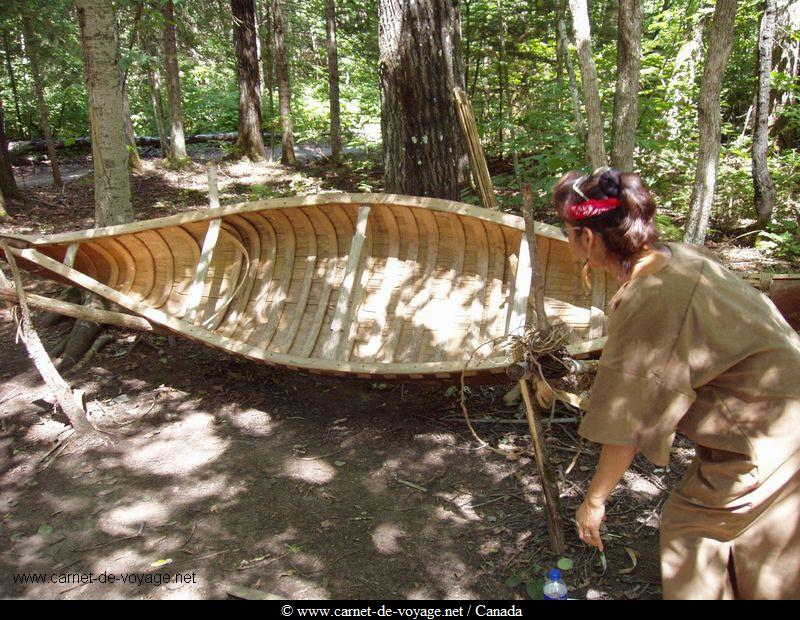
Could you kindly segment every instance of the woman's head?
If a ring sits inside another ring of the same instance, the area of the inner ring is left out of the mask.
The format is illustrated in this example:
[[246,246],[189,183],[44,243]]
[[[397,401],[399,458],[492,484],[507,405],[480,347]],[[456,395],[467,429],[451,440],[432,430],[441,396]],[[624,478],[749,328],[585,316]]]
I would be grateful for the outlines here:
[[[604,168],[584,177],[578,172],[570,172],[561,177],[554,187],[552,198],[558,213],[571,229],[570,240],[581,245],[595,235],[600,235],[606,258],[620,265],[625,272],[629,272],[637,256],[659,238],[654,223],[655,203],[640,175]],[[586,259],[591,259],[588,248]],[[585,230],[592,231],[587,236]]]

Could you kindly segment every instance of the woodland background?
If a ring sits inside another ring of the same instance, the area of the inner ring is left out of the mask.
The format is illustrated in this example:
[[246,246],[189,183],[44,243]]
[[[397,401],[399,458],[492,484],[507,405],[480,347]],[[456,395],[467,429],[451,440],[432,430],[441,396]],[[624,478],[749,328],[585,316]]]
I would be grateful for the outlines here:
[[[589,2],[590,52],[595,64],[603,137],[610,153],[620,41],[633,36],[642,45],[633,166],[655,190],[662,213],[658,221],[667,237],[680,238],[690,208],[701,143],[698,115],[704,71],[708,63],[715,11],[727,3],[735,9],[730,55],[719,76],[720,147],[709,233],[713,240],[748,233],[742,240],[794,262],[800,255],[797,231],[798,207],[800,108],[797,97],[800,68],[800,3],[781,0],[713,3],[693,0],[619,1]],[[184,134],[237,132],[241,119],[237,67],[237,53],[233,12],[248,4],[257,26],[261,122],[267,157],[286,134],[286,119],[294,142],[332,143],[331,101],[338,98],[340,134],[346,151],[356,151],[342,162],[359,170],[381,167],[381,101],[379,17],[406,3],[383,0],[285,0],[229,2],[221,0],[122,0],[112,4],[117,29],[118,69],[127,94],[131,127],[137,136],[169,135],[168,48],[163,45],[169,22],[175,26]],[[565,170],[588,168],[583,105],[573,106],[574,96],[588,103],[592,97],[581,77],[574,18],[586,3],[549,0],[465,0],[416,3],[431,12],[434,28],[454,28],[461,41],[451,42],[464,73],[461,81],[471,101],[503,209],[518,210],[520,182],[530,183],[539,196],[540,217],[547,219],[544,202],[554,179]],[[0,12],[0,48],[4,69],[0,74],[5,140],[12,143],[10,157],[26,154],[14,144],[46,136],[35,84],[39,83],[53,138],[68,146],[90,133],[84,56],[75,4],[68,0],[11,0]],[[768,83],[766,166],[776,189],[775,207],[756,232],[750,228],[758,218],[754,204],[753,149],[758,112],[759,41],[765,9],[775,15]],[[642,34],[627,32],[630,21],[620,10],[642,10]],[[335,24],[335,65],[330,64],[326,17]],[[478,202],[462,176],[459,197],[468,202]],[[417,113],[423,117],[426,101],[423,87]],[[100,2],[81,2],[90,14]],[[280,103],[281,84],[286,86],[286,104]],[[565,26],[566,38],[559,38],[559,21]],[[224,146],[235,156],[237,150],[227,141]]]

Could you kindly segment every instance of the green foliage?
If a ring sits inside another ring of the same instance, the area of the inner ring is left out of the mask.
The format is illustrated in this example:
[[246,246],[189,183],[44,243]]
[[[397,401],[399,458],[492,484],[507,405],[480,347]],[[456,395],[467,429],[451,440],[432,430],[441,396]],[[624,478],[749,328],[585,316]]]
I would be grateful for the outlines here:
[[781,219],[769,224],[766,231],[759,232],[757,246],[778,258],[786,259],[795,262],[800,260],[800,226],[796,220]]

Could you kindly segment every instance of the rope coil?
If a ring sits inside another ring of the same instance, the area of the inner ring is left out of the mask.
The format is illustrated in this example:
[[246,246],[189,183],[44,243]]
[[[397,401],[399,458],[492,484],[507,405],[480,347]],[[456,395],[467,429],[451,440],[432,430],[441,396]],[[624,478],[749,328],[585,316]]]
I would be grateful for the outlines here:
[[533,326],[524,328],[521,334],[512,332],[511,334],[495,338],[478,345],[471,353],[460,376],[460,402],[466,423],[472,435],[481,446],[507,458],[521,454],[522,450],[512,451],[503,451],[495,448],[479,437],[471,423],[466,403],[466,393],[465,377],[470,365],[483,347],[492,346],[487,355],[478,356],[479,361],[489,360],[500,365],[508,365],[514,362],[526,361],[531,369],[535,369],[542,382],[555,393],[545,377],[540,359],[546,357],[566,368],[564,361],[556,355],[567,344],[570,333],[570,327],[562,323],[550,327],[546,333]]

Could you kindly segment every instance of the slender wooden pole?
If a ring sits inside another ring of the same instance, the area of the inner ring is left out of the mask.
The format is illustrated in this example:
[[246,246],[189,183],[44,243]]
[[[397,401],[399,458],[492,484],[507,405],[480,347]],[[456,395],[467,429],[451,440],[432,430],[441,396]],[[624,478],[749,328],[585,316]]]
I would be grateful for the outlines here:
[[536,234],[532,208],[533,200],[530,184],[523,184],[522,188],[523,198],[523,206],[522,213],[526,227],[526,231],[529,241],[529,249],[531,256],[531,263],[533,270],[533,276],[531,284],[534,294],[538,328],[543,338],[547,337],[549,333],[549,324],[545,313],[544,298],[544,275],[542,271],[542,266],[538,250],[538,242]]
[[[117,312],[103,310],[32,294],[26,294],[26,301],[30,307],[96,323],[107,324],[125,328],[151,332],[156,331],[150,322],[141,318]],[[0,290],[0,299],[15,305],[19,299],[15,289],[2,286]]]
[[6,241],[2,241],[2,247],[7,261],[11,269],[15,288],[18,298],[21,311],[20,333],[29,355],[43,379],[51,390],[59,406],[67,417],[77,433],[90,433],[94,430],[89,422],[83,409],[75,397],[70,387],[60,375],[50,359],[35,330],[32,323],[24,289],[23,290],[20,274],[14,257],[10,250]]
[[544,495],[548,518],[548,528],[552,550],[555,554],[560,555],[564,552],[564,538],[560,512],[559,491],[547,454],[540,424],[537,416],[539,409],[530,393],[528,383],[524,378],[518,382],[525,406],[537,468]]
[[[559,491],[547,453],[538,417],[540,411],[535,401],[531,396],[527,380],[523,378],[518,382],[525,406],[537,468],[544,494],[548,517],[548,526],[552,550],[558,555],[562,555],[564,548],[564,538],[560,512]],[[532,210],[533,198],[529,184],[524,184],[522,188],[523,198],[523,216],[526,226],[526,234],[529,240],[530,261],[533,273],[530,284],[534,294],[538,328],[541,335],[546,338],[550,329],[544,309],[544,276],[538,250],[538,245]]]

